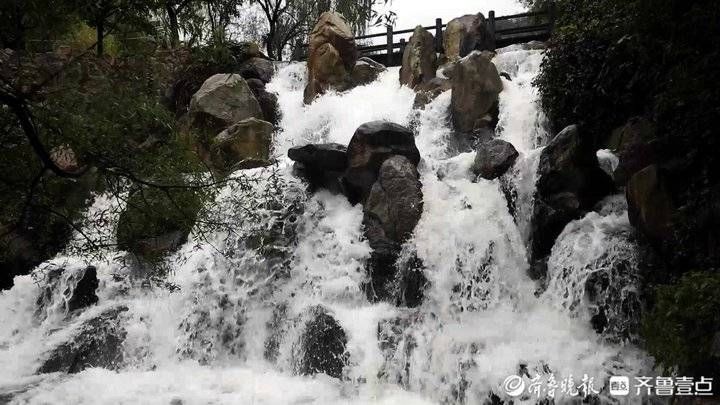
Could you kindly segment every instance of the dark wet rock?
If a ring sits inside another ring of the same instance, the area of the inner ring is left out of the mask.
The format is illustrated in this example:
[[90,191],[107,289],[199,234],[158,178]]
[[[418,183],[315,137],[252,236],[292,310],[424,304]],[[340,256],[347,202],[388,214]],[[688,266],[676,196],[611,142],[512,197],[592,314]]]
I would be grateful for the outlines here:
[[627,183],[626,196],[628,204],[628,214],[631,224],[640,230],[652,243],[659,244],[672,236],[672,218],[674,210],[672,198],[667,186],[662,169],[655,165],[651,165],[634,174]]
[[84,268],[68,269],[60,267],[50,267],[43,270],[39,270],[36,277],[42,285],[41,292],[36,301],[36,316],[44,317],[45,310],[53,304],[54,300],[62,299],[65,306],[64,311],[68,313],[91,306],[98,302],[96,291],[99,285],[96,268],[92,265]]
[[288,152],[288,157],[294,161],[301,163],[306,167],[321,171],[332,171],[341,172],[345,170],[347,166],[347,148],[343,145],[335,143],[328,143],[326,144],[310,144],[303,146],[290,148]]
[[452,85],[451,110],[452,118],[455,129],[461,132],[471,133],[479,125],[478,120],[482,120],[487,114],[494,114],[497,109],[499,93],[503,90],[503,84],[495,65],[491,62],[492,54],[485,52],[475,52],[458,62],[453,70],[451,81]]
[[335,378],[341,378],[348,359],[346,351],[347,339],[345,332],[335,319],[323,307],[317,306],[310,311],[310,319],[306,324],[301,339],[301,356],[297,365],[297,372],[302,375],[312,375],[322,373]]
[[367,57],[361,57],[356,63],[352,71],[351,77],[352,85],[355,86],[362,86],[374,82],[382,72],[387,70],[385,66]]
[[325,189],[340,195],[343,191],[341,179],[347,166],[347,149],[344,145],[332,143],[327,144],[311,144],[300,147],[292,147],[288,152],[288,156],[296,162],[296,172],[306,179],[310,185],[311,192],[320,189]]
[[385,121],[373,121],[361,125],[356,131],[351,140],[347,150],[348,160],[348,166],[343,181],[350,200],[354,203],[365,200],[377,178],[380,168],[386,159],[394,155],[401,155],[407,157],[414,166],[420,162],[420,154],[415,144],[414,135],[412,131],[400,125]]
[[403,53],[402,64],[400,71],[400,84],[413,88],[436,77],[437,62],[434,37],[429,31],[421,26],[417,26],[414,31]]
[[435,99],[441,94],[446,91],[451,90],[451,82],[447,79],[436,77],[428,81],[422,83],[415,87],[416,95],[413,106],[416,109],[424,107]]
[[97,269],[93,266],[89,266],[83,270],[81,275],[70,298],[67,303],[69,312],[96,304],[98,300],[96,293],[99,283],[97,276]]
[[269,122],[274,125],[277,125],[280,119],[281,114],[279,109],[278,98],[276,94],[267,91],[263,82],[257,79],[248,79],[247,83],[253,93],[259,104],[265,121]]
[[614,187],[611,178],[600,168],[594,148],[590,139],[583,138],[576,126],[569,126],[554,137],[543,151],[540,157],[537,186],[531,233],[531,258],[533,262],[540,260],[549,254],[556,239],[569,222],[579,218],[592,209],[595,204],[613,191]]
[[493,50],[490,34],[486,26],[486,19],[481,13],[474,15],[466,15],[454,19],[449,22],[444,32],[444,39],[445,55],[448,60],[452,62],[466,56],[474,50]]
[[511,168],[514,164],[519,155],[517,151],[511,143],[498,139],[492,139],[478,145],[475,159],[472,168],[474,174],[485,179],[491,180],[501,176]]
[[368,264],[369,284],[367,288],[369,300],[393,300],[414,305],[421,299],[425,282],[421,269],[406,265],[408,271],[398,272],[397,264],[401,245],[410,237],[422,214],[423,198],[420,182],[416,167],[405,156],[394,156],[387,159],[381,167],[378,179],[373,186],[364,207],[364,221],[366,237],[373,250]]
[[124,307],[117,307],[106,311],[82,324],[73,336],[70,341],[61,344],[52,350],[37,371],[38,374],[56,372],[77,373],[87,368],[98,367],[113,370],[119,368],[124,358],[122,346],[127,334],[121,324],[121,315],[128,309]]
[[270,82],[275,72],[275,68],[273,62],[265,58],[259,57],[253,57],[241,64],[239,71],[240,75],[247,80],[250,79],[256,79],[260,80],[264,83]]
[[616,154],[619,160],[618,166],[613,174],[613,178],[618,186],[625,186],[627,182],[635,173],[652,164],[657,162],[658,157],[657,148],[657,129],[654,123],[643,117],[634,117],[628,121],[625,125],[614,130],[606,146]]

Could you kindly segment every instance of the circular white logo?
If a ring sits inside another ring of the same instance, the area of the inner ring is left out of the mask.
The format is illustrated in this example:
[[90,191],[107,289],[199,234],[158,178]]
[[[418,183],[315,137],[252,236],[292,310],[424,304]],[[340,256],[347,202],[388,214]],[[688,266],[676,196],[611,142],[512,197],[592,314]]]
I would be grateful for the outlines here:
[[524,392],[525,388],[525,383],[521,377],[517,375],[511,375],[504,380],[502,388],[509,396],[514,397],[518,397]]

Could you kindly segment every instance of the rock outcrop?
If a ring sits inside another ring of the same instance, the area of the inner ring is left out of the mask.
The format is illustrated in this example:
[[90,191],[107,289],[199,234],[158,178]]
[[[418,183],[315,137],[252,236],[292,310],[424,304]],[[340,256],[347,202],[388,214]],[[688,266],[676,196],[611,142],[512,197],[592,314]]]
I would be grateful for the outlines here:
[[613,178],[618,186],[625,186],[627,182],[634,174],[657,161],[657,129],[654,123],[643,117],[634,117],[628,121],[625,125],[614,130],[608,143],[607,147],[615,153],[619,160],[619,163],[613,174]]
[[351,28],[340,14],[333,12],[325,12],[320,17],[310,34],[309,40],[308,73],[308,82],[304,94],[304,103],[309,104],[318,96],[333,88],[342,92],[351,86],[351,75],[358,57],[358,53]]
[[322,188],[338,193],[342,192],[342,188],[340,179],[347,167],[347,149],[344,145],[333,143],[326,144],[310,144],[300,147],[289,148],[288,157],[296,162],[296,168],[307,179],[310,184],[312,191]]
[[672,229],[673,202],[662,175],[662,171],[657,165],[650,165],[634,174],[627,183],[626,194],[628,205],[628,214],[631,224],[637,228],[655,244],[659,244],[671,237]]
[[260,105],[246,82],[239,74],[217,74],[206,80],[200,89],[192,98],[189,112],[192,125],[201,132],[201,136],[207,141],[226,128],[236,123],[249,118],[264,118]]
[[310,319],[306,324],[300,340],[300,357],[296,365],[298,374],[305,375],[312,375],[322,373],[335,378],[342,378],[343,370],[348,360],[348,356],[346,352],[347,338],[345,332],[335,319],[331,316],[325,308],[318,306],[311,309],[309,314]]
[[[64,310],[67,314],[94,305],[99,301],[96,292],[99,285],[99,281],[97,277],[97,269],[93,266],[86,266],[88,267],[71,269],[67,268],[50,268],[44,272],[44,285],[36,301],[36,315],[43,318],[46,312],[45,312],[58,297],[63,296]],[[66,283],[60,282],[64,279]]]
[[278,125],[280,118],[280,113],[277,95],[274,94],[267,91],[264,83],[258,79],[248,79],[247,83],[258,102],[260,106],[264,120],[274,125]]
[[486,18],[481,14],[475,15],[467,15],[453,19],[448,23],[444,32],[444,40],[445,56],[448,61],[453,62],[468,55],[474,50],[492,50],[492,41],[486,25]]
[[422,214],[423,202],[422,188],[416,166],[406,156],[396,155],[385,160],[380,169],[378,179],[373,185],[364,207],[364,219],[365,233],[373,250],[368,266],[370,283],[368,287],[368,295],[371,300],[385,300],[393,298],[395,286],[394,284],[398,271],[395,265],[402,244],[410,237]]
[[412,131],[400,125],[385,121],[374,121],[363,124],[357,129],[350,142],[347,150],[348,166],[346,170],[343,182],[351,202],[356,203],[366,199],[373,185],[377,179],[380,168],[386,159],[394,155],[401,155],[406,157],[416,166],[420,160],[420,154],[415,144],[414,135]]
[[275,72],[275,68],[273,62],[263,57],[252,57],[240,65],[239,73],[245,80],[256,79],[260,80],[264,83],[269,83],[271,80]]
[[254,118],[250,118],[239,122],[226,129],[213,140],[211,148],[211,159],[215,170],[225,173],[238,169],[246,169],[265,166],[269,165],[272,136],[274,128],[271,123]]
[[466,133],[470,133],[477,127],[478,121],[483,119],[497,109],[498,97],[503,88],[503,84],[495,65],[491,62],[492,54],[485,52],[474,52],[457,63],[453,70],[451,81],[452,85],[451,110],[453,124],[456,130]]
[[55,372],[76,373],[88,368],[97,367],[113,370],[119,368],[123,361],[124,357],[122,345],[127,334],[121,323],[121,315],[129,309],[125,307],[117,307],[106,311],[82,324],[79,329],[72,337],[70,341],[63,343],[52,350],[37,371],[38,374]]
[[402,59],[402,65],[400,71],[400,84],[413,88],[436,77],[437,60],[434,37],[430,32],[421,26],[415,27],[415,29],[404,51]]
[[353,86],[362,86],[373,82],[378,78],[379,74],[387,70],[385,66],[367,57],[361,57],[356,63],[352,71],[351,80]]
[[498,139],[493,139],[481,143],[478,145],[475,159],[472,168],[473,173],[477,176],[490,180],[500,177],[512,167],[519,155],[517,151],[511,143]]
[[452,86],[450,80],[442,78],[436,77],[426,82],[422,83],[415,87],[416,95],[413,106],[416,109],[424,107],[431,102],[441,94],[446,91],[451,90]]
[[534,276],[543,276],[545,272],[540,262],[549,254],[555,241],[567,223],[580,217],[592,209],[598,201],[612,192],[614,188],[612,179],[600,168],[592,140],[582,137],[577,126],[569,126],[556,135],[545,148],[540,157],[537,186],[531,232],[531,258],[535,267]]

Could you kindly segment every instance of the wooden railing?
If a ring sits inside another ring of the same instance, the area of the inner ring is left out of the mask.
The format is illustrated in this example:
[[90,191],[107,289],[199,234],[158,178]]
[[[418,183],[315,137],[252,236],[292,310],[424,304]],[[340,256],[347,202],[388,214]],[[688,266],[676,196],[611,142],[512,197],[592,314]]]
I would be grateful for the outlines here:
[[[555,5],[552,1],[545,10],[496,17],[494,11],[488,12],[487,25],[490,36],[489,50],[517,43],[523,43],[535,40],[545,40],[549,38],[554,27],[556,16]],[[358,50],[361,56],[367,56],[387,66],[397,66],[401,64],[402,56],[407,42],[405,38],[401,38],[395,43],[395,36],[410,34],[414,32],[415,28],[399,30],[395,31],[392,26],[387,26],[386,32],[359,36],[355,37],[356,41],[386,37],[385,43],[358,46]],[[434,26],[425,26],[424,28],[430,31],[434,31],[436,53],[444,53],[443,30],[446,26],[441,18],[437,18]],[[522,20],[529,21],[531,24],[522,24]]]

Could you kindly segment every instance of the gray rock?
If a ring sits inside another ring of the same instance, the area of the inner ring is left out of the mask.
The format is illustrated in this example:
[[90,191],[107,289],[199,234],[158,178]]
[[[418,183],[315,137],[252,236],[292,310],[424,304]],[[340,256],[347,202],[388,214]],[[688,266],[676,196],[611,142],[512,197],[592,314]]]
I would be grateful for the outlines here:
[[652,164],[634,174],[627,183],[626,196],[628,204],[628,216],[631,223],[653,242],[658,244],[670,237],[672,233],[672,218],[674,210],[671,195],[663,178],[662,172],[658,166]]
[[260,79],[248,79],[247,83],[259,103],[265,121],[267,121],[274,125],[278,125],[280,118],[280,113],[277,95],[266,90],[265,85]]
[[496,114],[499,93],[503,90],[502,81],[495,66],[491,61],[491,54],[486,52],[475,52],[458,62],[453,70],[451,81],[452,85],[451,110],[453,123],[457,131],[471,133],[476,127],[477,121],[481,120],[489,113]]
[[436,77],[415,87],[416,95],[413,106],[416,109],[424,107],[444,92],[449,90],[452,88],[450,80],[442,78]]
[[500,177],[502,175],[513,166],[519,154],[511,143],[498,139],[492,139],[478,145],[476,156],[472,168],[473,173],[477,176],[490,180]]
[[420,154],[415,144],[413,132],[406,128],[397,124],[385,121],[373,121],[362,125],[357,129],[348,146],[348,166],[343,181],[350,200],[354,203],[365,200],[377,178],[381,166],[387,158],[393,155],[401,155],[406,157],[416,166],[420,160]]
[[467,15],[456,18],[449,22],[444,32],[445,57],[452,62],[466,56],[474,50],[492,50],[490,34],[486,26],[486,19],[481,13],[474,15]]
[[402,64],[400,71],[400,84],[413,88],[436,77],[437,61],[434,39],[433,35],[427,30],[421,26],[417,26],[414,31],[403,53]]
[[331,316],[325,308],[318,306],[310,310],[310,320],[305,324],[300,343],[300,357],[296,366],[298,374],[305,375],[312,375],[322,373],[335,378],[341,378],[348,359],[346,351],[347,339],[345,332],[335,319]]
[[264,83],[269,83],[271,80],[275,72],[275,67],[272,61],[261,57],[252,57],[241,65],[239,70],[240,75],[247,80],[252,79],[256,79],[260,80]]
[[235,124],[217,136],[214,140],[211,149],[211,155],[214,169],[220,172],[227,172],[237,169],[245,169],[265,166],[269,164],[273,130],[273,125],[268,122],[253,118],[249,118]]
[[82,324],[77,333],[73,335],[70,341],[63,343],[52,350],[37,371],[38,374],[56,372],[77,373],[87,368],[98,367],[114,370],[122,364],[124,357],[122,346],[127,334],[125,330],[121,325],[121,316],[123,312],[128,311],[127,307],[118,307],[108,310]]
[[539,262],[549,254],[555,241],[567,223],[580,217],[592,209],[595,204],[614,190],[612,179],[600,168],[592,140],[582,136],[576,126],[569,126],[555,136],[541,153],[538,169],[539,181],[538,179],[531,231],[531,258],[533,262]]
[[352,70],[352,82],[353,86],[362,86],[373,82],[378,79],[379,74],[387,70],[385,66],[367,57],[360,57]]
[[239,74],[216,74],[205,81],[199,91],[193,95],[190,105],[190,115],[193,126],[201,130],[210,138],[216,135],[226,128],[236,123],[249,118],[256,118],[261,119],[263,115],[260,105],[246,82]]
[[358,53],[352,30],[343,16],[335,12],[325,12],[320,17],[309,36],[308,75],[308,83],[304,92],[304,103],[309,104],[318,96],[331,89],[342,91],[346,90],[352,86],[351,75],[358,57]]
[[378,179],[373,186],[364,207],[364,219],[365,233],[372,250],[371,257],[368,266],[369,279],[368,298],[372,300],[390,300],[395,298],[406,303],[419,303],[418,292],[424,284],[424,278],[418,278],[423,272],[411,271],[411,265],[403,266],[409,270],[404,272],[398,297],[395,290],[398,272],[396,264],[402,243],[410,237],[421,216],[423,208],[423,199],[422,188],[416,167],[407,157],[396,155],[385,160],[380,169]]
[[289,149],[288,156],[297,163],[296,168],[297,172],[307,179],[310,185],[311,191],[319,189],[325,189],[338,194],[342,193],[341,178],[347,166],[347,148],[343,145],[332,143],[327,144],[311,144],[300,147],[294,147]]
[[657,139],[656,135],[657,129],[654,123],[643,117],[633,117],[624,125],[614,130],[607,145],[618,157],[619,163],[613,174],[613,178],[618,186],[625,186],[627,182],[634,174],[657,161]]

